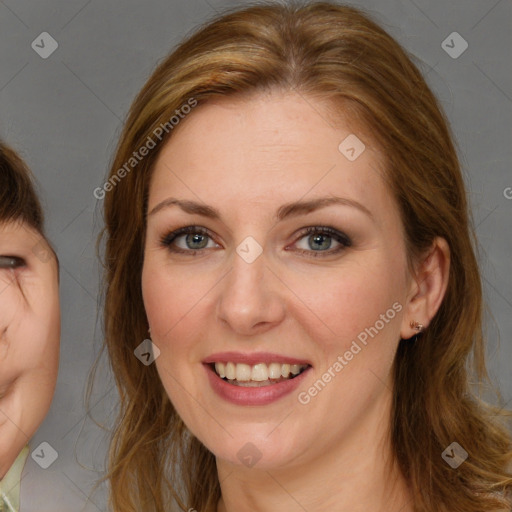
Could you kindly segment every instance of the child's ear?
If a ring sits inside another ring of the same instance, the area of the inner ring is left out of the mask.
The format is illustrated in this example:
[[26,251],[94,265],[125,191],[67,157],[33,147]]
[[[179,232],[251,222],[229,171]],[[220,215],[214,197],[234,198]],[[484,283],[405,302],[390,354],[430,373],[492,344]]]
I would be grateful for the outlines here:
[[430,249],[416,266],[416,273],[411,283],[400,333],[402,339],[408,339],[418,333],[410,324],[415,322],[423,325],[424,330],[427,327],[437,312],[443,300],[448,284],[450,264],[450,250],[448,244],[444,238],[436,237]]

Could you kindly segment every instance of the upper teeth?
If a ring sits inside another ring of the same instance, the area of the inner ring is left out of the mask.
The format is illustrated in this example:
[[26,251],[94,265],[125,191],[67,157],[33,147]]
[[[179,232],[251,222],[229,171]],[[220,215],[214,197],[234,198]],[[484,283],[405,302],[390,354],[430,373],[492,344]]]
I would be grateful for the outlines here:
[[231,362],[223,363],[218,361],[215,365],[215,369],[221,378],[225,377],[230,380],[247,381],[265,381],[269,379],[278,379],[282,377],[287,378],[290,374],[297,375],[309,365],[305,365],[272,363],[268,365],[264,363],[259,363],[255,365],[250,365],[241,363],[237,364]]

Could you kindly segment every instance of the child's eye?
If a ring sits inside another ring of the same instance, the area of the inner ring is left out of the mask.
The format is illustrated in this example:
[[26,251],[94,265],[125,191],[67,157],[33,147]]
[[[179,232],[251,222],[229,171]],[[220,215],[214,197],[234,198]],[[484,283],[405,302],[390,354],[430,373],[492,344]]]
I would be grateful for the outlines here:
[[21,267],[26,265],[26,263],[24,259],[16,256],[8,256],[0,255],[0,269],[13,269]]

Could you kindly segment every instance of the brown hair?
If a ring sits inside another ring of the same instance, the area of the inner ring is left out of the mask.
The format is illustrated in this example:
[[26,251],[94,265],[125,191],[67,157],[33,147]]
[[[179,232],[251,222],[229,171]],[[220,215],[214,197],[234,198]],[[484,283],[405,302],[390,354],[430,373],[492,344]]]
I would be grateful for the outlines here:
[[[416,512],[497,510],[510,507],[512,444],[510,433],[498,417],[507,415],[479,401],[470,389],[470,380],[487,381],[482,323],[482,287],[475,254],[476,240],[457,154],[443,111],[411,58],[396,41],[360,10],[330,2],[292,3],[262,3],[222,14],[196,30],[158,66],[132,104],[110,171],[110,179],[120,176],[120,170],[139,149],[191,98],[201,104],[215,97],[272,89],[297,92],[328,101],[336,113],[350,107],[351,116],[368,129],[386,161],[386,179],[402,214],[409,265],[428,249],[437,235],[449,242],[451,262],[448,286],[442,305],[419,342],[400,341],[394,364],[395,390],[391,421],[393,450],[402,473],[412,491]],[[166,395],[154,365],[145,367],[133,355],[133,350],[147,335],[148,326],[141,291],[141,280],[148,187],[158,152],[172,134],[171,127],[160,142],[112,187],[104,199],[105,228],[98,241],[105,239],[105,341],[120,397],[120,407],[110,448],[107,477],[111,486],[111,504],[116,512],[165,511],[175,499],[182,511],[192,507],[202,512],[215,512],[220,492],[214,457],[185,427]],[[469,458],[455,471],[440,458],[443,450],[455,440],[469,453]]]
[[37,231],[43,233],[44,217],[40,202],[35,191],[32,174],[27,166],[15,151],[4,143],[0,141],[0,222],[16,221],[20,220],[25,222]]

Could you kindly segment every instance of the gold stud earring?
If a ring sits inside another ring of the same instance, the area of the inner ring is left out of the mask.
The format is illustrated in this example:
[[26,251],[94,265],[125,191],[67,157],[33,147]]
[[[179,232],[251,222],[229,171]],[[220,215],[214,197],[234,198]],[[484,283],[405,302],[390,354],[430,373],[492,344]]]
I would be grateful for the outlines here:
[[410,327],[417,331],[418,333],[422,332],[424,327],[423,324],[420,323],[415,321],[411,321],[410,323]]

